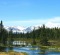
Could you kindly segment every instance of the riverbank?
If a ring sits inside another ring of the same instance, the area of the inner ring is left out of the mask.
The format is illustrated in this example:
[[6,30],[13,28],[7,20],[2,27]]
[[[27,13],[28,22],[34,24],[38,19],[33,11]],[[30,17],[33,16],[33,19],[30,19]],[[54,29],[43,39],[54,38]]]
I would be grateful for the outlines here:
[[28,54],[24,52],[19,52],[21,53],[17,52],[0,52],[0,55],[28,55]]

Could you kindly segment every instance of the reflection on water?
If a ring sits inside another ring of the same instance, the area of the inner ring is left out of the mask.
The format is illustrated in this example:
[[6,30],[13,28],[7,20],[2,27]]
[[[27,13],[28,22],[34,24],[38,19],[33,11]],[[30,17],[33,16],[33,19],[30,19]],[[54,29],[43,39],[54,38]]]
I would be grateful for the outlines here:
[[40,47],[40,55],[46,55],[46,51],[48,49],[44,47]]
[[[22,48],[17,48],[16,46],[13,50],[17,52],[25,52],[28,53],[29,55],[40,55],[37,53],[40,52],[40,50],[36,49],[37,47],[36,48],[34,47],[34,48],[33,47],[22,47]],[[34,48],[35,48],[35,49]]]

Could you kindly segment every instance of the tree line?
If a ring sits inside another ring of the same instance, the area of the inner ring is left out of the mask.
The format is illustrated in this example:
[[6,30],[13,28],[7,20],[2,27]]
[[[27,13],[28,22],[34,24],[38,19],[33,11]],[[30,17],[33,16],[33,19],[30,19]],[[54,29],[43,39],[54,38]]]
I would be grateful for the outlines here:
[[60,39],[60,28],[56,27],[55,28],[51,28],[45,27],[44,23],[41,27],[40,27],[37,29],[34,28],[34,30],[30,32],[24,33],[16,33],[18,32],[14,33],[13,32],[12,28],[9,32],[4,28],[3,23],[1,20],[0,27],[0,45],[7,45],[7,44],[11,45],[12,43],[12,41],[15,41],[13,40],[19,38],[30,39],[28,38],[32,39],[33,44],[36,44],[36,40],[35,39],[39,40],[37,39],[39,39],[40,44],[47,45],[48,45],[48,40],[56,40]]

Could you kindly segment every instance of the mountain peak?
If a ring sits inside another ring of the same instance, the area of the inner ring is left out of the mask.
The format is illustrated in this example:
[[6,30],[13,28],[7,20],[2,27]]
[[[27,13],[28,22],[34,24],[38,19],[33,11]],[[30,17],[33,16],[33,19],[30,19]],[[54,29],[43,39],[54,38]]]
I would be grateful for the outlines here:
[[9,31],[12,29],[12,30],[15,34],[15,32],[21,33],[25,33],[33,31],[34,27],[36,29],[38,28],[34,26],[27,27],[27,28],[20,26],[4,26],[5,29]]

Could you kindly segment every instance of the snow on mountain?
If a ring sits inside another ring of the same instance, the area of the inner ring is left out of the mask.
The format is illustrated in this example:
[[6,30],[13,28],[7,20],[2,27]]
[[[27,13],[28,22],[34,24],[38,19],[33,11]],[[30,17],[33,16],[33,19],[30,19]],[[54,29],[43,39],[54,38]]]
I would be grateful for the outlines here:
[[19,26],[15,27],[17,26],[10,26],[12,27],[6,26],[4,26],[7,31],[10,31],[12,29],[13,32],[23,33],[23,30],[26,28]]
[[37,28],[38,30],[40,26],[29,26],[31,27],[27,27],[25,30],[26,32],[30,32],[34,30],[35,29],[36,30]]
[[21,33],[25,33],[33,31],[34,29],[38,29],[38,26],[32,26],[25,28],[26,27],[16,26],[18,27],[14,26],[10,26],[12,27],[6,26],[3,27],[8,31],[10,31],[12,28],[12,30],[15,34],[15,32]]
[[[21,33],[25,33],[33,31],[35,28],[35,30],[38,29],[40,29],[38,28],[43,26],[41,25],[34,25],[36,26],[31,26],[26,28],[21,26],[9,26],[11,27],[7,26],[4,26],[7,31],[10,31],[12,28],[13,33],[17,33],[15,32]],[[53,28],[54,24],[53,26],[47,24],[45,24],[47,28],[48,26],[50,29],[50,26]],[[50,22],[49,24],[51,24]]]
[[28,27],[23,31],[27,32],[31,32],[34,28],[33,26],[29,27]]

